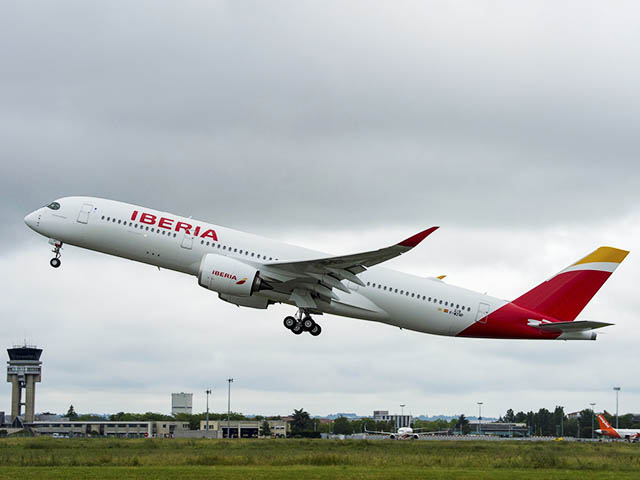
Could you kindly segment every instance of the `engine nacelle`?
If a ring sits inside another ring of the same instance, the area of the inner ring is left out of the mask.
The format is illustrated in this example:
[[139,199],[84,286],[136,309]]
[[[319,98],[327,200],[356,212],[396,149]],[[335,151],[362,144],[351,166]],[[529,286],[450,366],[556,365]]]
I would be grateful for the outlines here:
[[389,439],[394,440],[396,439],[396,435],[394,434],[390,434],[389,437]]
[[254,292],[259,290],[262,282],[259,276],[259,271],[253,267],[232,258],[216,254],[206,254],[201,261],[198,277],[199,286],[224,294],[240,297],[250,297]]
[[419,440],[420,436],[418,434],[414,434],[412,438],[415,440]]
[[231,295],[224,294],[220,293],[219,298],[224,301],[238,306],[245,307],[260,309],[266,309],[269,305],[269,299],[259,296],[253,295],[249,297],[242,297]]

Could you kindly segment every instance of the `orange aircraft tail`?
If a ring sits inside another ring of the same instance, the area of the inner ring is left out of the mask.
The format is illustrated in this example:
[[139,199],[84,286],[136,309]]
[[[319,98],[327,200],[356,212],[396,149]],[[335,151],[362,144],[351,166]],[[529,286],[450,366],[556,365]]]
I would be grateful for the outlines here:
[[597,416],[600,428],[603,432],[614,432],[615,430],[609,423],[606,419],[602,414],[598,414]]

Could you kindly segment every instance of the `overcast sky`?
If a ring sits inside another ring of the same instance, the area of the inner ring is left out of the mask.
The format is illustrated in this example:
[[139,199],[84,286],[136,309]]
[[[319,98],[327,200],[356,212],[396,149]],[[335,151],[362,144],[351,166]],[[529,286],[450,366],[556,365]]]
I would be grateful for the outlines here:
[[[640,94],[640,40],[637,2],[329,2],[194,2],[29,2],[0,0],[0,217],[0,273],[2,343],[7,347],[26,338],[44,348],[43,382],[38,386],[36,410],[64,412],[72,402],[79,412],[170,411],[170,392],[194,392],[194,411],[204,411],[204,389],[213,388],[212,410],[226,411],[226,377],[233,376],[232,409],[246,413],[287,414],[302,406],[315,416],[339,411],[369,414],[375,409],[398,411],[401,403],[413,414],[476,414],[476,401],[484,401],[483,415],[499,416],[508,408],[527,410],[562,405],[573,412],[597,401],[597,409],[615,410],[614,384],[622,386],[620,410],[640,412],[639,346],[640,272],[634,251],[640,239]],[[433,224],[443,227],[409,254],[389,262],[389,267],[421,275],[447,274],[448,282],[510,300],[602,244],[633,251],[579,318],[617,323],[593,342],[537,342],[444,338],[339,317],[322,316],[322,336],[293,336],[280,323],[295,308],[278,305],[263,311],[236,308],[198,286],[195,278],[71,247],[65,248],[61,269],[51,269],[47,241],[24,226],[23,216],[52,199],[76,194],[106,197],[182,214],[329,252],[346,253],[389,245]],[[0,409],[10,410],[9,383],[0,384]]]

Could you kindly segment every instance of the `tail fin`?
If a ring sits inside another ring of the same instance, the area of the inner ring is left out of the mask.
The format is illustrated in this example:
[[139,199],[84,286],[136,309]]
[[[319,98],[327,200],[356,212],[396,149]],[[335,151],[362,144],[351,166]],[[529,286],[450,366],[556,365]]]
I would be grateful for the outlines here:
[[611,431],[615,430],[613,428],[608,422],[602,414],[598,414],[597,416],[600,428],[603,431]]
[[601,247],[523,295],[511,303],[565,321],[573,321],[597,292],[629,252],[611,247]]

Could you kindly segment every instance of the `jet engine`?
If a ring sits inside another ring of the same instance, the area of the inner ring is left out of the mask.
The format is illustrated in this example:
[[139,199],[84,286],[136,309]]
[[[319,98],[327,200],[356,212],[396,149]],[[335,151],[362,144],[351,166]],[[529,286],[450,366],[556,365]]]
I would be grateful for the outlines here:
[[198,277],[199,285],[210,290],[223,294],[239,297],[248,297],[258,290],[269,287],[262,280],[259,275],[259,271],[253,267],[232,258],[216,254],[208,254],[203,257],[200,265]]
[[412,438],[415,440],[419,440],[419,438],[420,438],[418,434],[414,434]]
[[389,439],[394,440],[396,439],[396,435],[394,434],[390,434],[389,437]]

